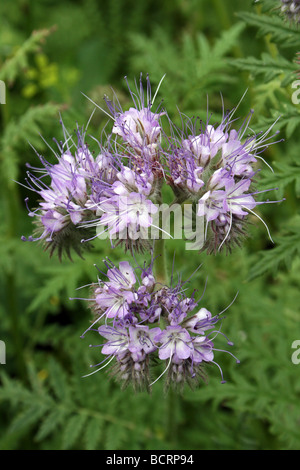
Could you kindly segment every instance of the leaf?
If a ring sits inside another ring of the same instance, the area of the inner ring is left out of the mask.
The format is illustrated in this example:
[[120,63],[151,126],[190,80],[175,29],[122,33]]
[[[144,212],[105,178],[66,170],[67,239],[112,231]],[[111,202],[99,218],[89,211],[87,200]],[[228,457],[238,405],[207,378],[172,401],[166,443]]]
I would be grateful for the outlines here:
[[106,431],[105,436],[106,437],[105,448],[107,450],[118,450],[122,448],[122,443],[124,442],[126,435],[126,428],[122,427],[117,424],[111,424]]
[[255,93],[254,106],[256,113],[260,113],[267,107],[273,106],[273,108],[278,105],[279,100],[281,101],[286,98],[286,90],[282,88],[280,80],[276,78],[269,82],[260,84],[255,87]]
[[65,450],[72,448],[76,442],[88,418],[87,414],[75,414],[70,417],[67,421],[64,428],[62,438],[62,449]]
[[85,448],[88,450],[96,450],[101,436],[104,425],[104,420],[101,420],[97,418],[91,417],[86,425],[85,430],[84,438],[85,444]]
[[299,44],[299,30],[286,21],[286,23],[278,16],[260,15],[250,12],[240,12],[236,15],[243,20],[249,25],[257,27],[261,36],[271,34],[272,40],[278,42],[282,48],[294,46],[297,47]]
[[53,391],[55,395],[60,401],[64,401],[68,402],[70,398],[70,387],[67,380],[67,376],[65,372],[57,361],[52,357],[48,363],[48,368],[50,384]]
[[[48,104],[31,107],[18,119],[11,119],[6,127],[1,140],[0,141],[0,158],[2,175],[9,185],[17,184],[15,182],[18,177],[18,166],[22,158],[24,145],[29,146],[28,142],[37,147],[38,148],[44,147],[44,143],[40,137],[42,131],[42,127],[48,124],[58,113],[60,106],[49,102]],[[22,163],[25,164],[24,160]]]
[[278,237],[275,240],[275,247],[269,250],[260,252],[259,255],[259,261],[255,263],[253,267],[250,269],[249,278],[248,280],[252,280],[270,271],[273,275],[277,271],[280,265],[285,265],[288,269],[296,255],[300,256],[300,226],[297,231],[293,233],[287,234],[283,237]]
[[[292,135],[300,125],[300,114],[299,110],[296,106],[292,104],[284,97],[281,102],[277,103],[277,109],[273,106],[271,106],[270,111],[270,117],[261,117],[255,127],[261,131],[263,127],[263,129],[267,129],[274,124],[275,120],[278,120],[276,124],[276,129],[285,129],[287,138],[290,138]],[[268,93],[266,84],[266,93]]]
[[[238,38],[245,26],[241,22],[236,24],[228,30],[222,32],[218,38],[212,44],[203,33],[199,33],[193,38],[189,33],[183,33],[178,45],[171,42],[165,31],[158,27],[154,30],[152,38],[148,38],[141,34],[131,33],[129,37],[134,53],[131,60],[132,67],[136,70],[151,70],[151,79],[158,82],[165,73],[168,78],[168,87],[163,90],[169,109],[177,111],[177,106],[194,109],[199,100],[199,93],[206,93],[217,86],[219,92],[220,82],[231,83],[234,79],[231,73],[227,57],[235,46]],[[176,96],[177,103],[173,102]]]
[[276,192],[278,199],[282,199],[284,196],[285,188],[294,181],[295,183],[296,191],[296,195],[300,198],[300,190],[299,186],[300,178],[300,164],[296,161],[286,163],[281,161],[279,162],[274,162],[273,165],[274,173],[267,172],[262,176],[261,183],[265,188],[277,188]]
[[279,55],[274,59],[270,54],[266,53],[262,53],[260,60],[254,57],[248,57],[244,59],[237,59],[228,61],[234,66],[242,70],[250,71],[253,76],[264,75],[267,82],[271,81],[279,75],[283,75],[282,80],[282,86],[284,81],[284,86],[288,85],[291,81],[295,79],[295,73],[297,69],[296,65],[290,61]]
[[52,410],[42,422],[36,435],[34,439],[38,442],[43,440],[53,432],[57,432],[59,427],[64,423],[67,417],[70,412],[68,409],[61,407],[55,405],[54,409]]
[[22,45],[13,56],[5,61],[0,71],[0,80],[7,81],[11,84],[18,76],[22,70],[28,66],[28,55],[35,52],[40,48],[40,44],[44,42],[47,36],[53,32],[55,28],[51,28],[47,29],[44,29],[33,31],[31,35]]
[[45,414],[48,410],[48,407],[46,403],[34,403],[17,416],[13,421],[8,431],[12,433],[14,432],[25,429],[34,424],[38,422]]
[[10,379],[6,374],[2,373],[1,376],[2,385],[0,388],[0,400],[10,400],[13,406],[21,403],[30,404],[32,403],[32,395],[31,391],[21,384],[20,382]]
[[28,312],[32,312],[44,307],[48,303],[51,298],[56,297],[58,298],[63,296],[66,300],[74,296],[78,287],[80,287],[80,281],[86,274],[92,280],[95,269],[90,259],[88,254],[85,260],[78,259],[76,263],[76,269],[73,263],[67,262],[65,265],[51,260],[51,266],[41,266],[39,269],[39,274],[44,280],[42,284],[38,285],[32,301],[27,309]]

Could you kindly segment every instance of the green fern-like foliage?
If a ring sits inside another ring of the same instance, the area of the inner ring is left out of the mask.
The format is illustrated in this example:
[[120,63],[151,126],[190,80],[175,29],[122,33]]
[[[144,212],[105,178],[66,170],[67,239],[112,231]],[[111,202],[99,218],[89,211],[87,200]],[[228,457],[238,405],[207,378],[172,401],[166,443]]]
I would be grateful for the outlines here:
[[20,163],[24,164],[27,163],[22,155],[22,150],[28,141],[37,149],[45,148],[45,146],[40,136],[45,128],[53,119],[58,117],[60,106],[53,103],[49,103],[44,105],[30,107],[21,117],[11,119],[2,135],[0,142],[1,167],[2,175],[9,185],[15,184],[14,181],[18,179],[19,174],[18,170]]
[[[278,8],[274,8],[271,2],[262,2],[262,6],[256,7],[256,12],[239,12],[237,15],[248,27],[257,28],[257,38],[264,37],[266,51],[262,52],[261,57],[254,57],[238,58],[231,61],[232,66],[245,71],[249,72],[250,83],[253,88],[253,96],[256,96],[256,103],[260,103],[260,111],[264,109],[263,107],[268,107],[269,111],[269,116],[263,111],[258,122],[258,126],[271,123],[274,118],[281,117],[279,124],[280,128],[287,128],[287,136],[290,137],[297,128],[299,121],[299,107],[294,105],[292,101],[292,96],[294,91],[293,84],[297,78],[296,73],[298,69],[296,62],[296,54],[300,48],[299,29],[283,19],[278,13]],[[255,82],[256,78],[262,76],[264,83]]]
[[271,35],[272,41],[280,45],[284,48],[297,47],[299,43],[299,32],[296,26],[290,24],[279,17],[278,13],[275,9],[271,15],[269,11],[264,14],[258,14],[250,12],[240,12],[237,16],[248,24],[257,28],[258,28],[258,34],[261,36]]
[[254,77],[259,75],[263,75],[265,80],[269,82],[278,77],[281,81],[281,86],[285,86],[290,84],[295,78],[295,73],[297,70],[297,65],[284,57],[280,56],[276,57],[272,57],[270,53],[263,52],[260,59],[253,57],[232,60],[231,64],[239,69],[244,70],[251,72],[253,78]]
[[300,256],[300,242],[299,229],[300,225],[299,220],[295,228],[285,231],[282,236],[277,237],[275,240],[276,245],[273,249],[264,251],[259,254],[259,261],[257,261],[250,271],[249,280],[266,273],[271,271],[274,275],[279,268],[280,267],[285,267],[286,269],[290,269],[294,258]]
[[[19,436],[26,432],[30,429],[34,431],[33,446],[37,446],[45,440],[52,440],[59,449],[71,449],[77,446],[87,450],[101,449],[111,450],[121,448],[131,448],[131,443],[147,436],[150,446],[159,441],[151,429],[147,426],[136,425],[132,419],[132,410],[139,398],[128,395],[110,400],[106,399],[112,392],[111,384],[107,381],[94,380],[84,387],[78,375],[78,366],[71,382],[66,373],[57,361],[50,359],[38,373],[30,361],[28,365],[30,382],[29,388],[2,374],[2,387],[0,393],[0,400],[9,401],[16,411],[16,415],[8,430],[9,435]],[[150,411],[145,409],[142,412],[146,423]],[[159,407],[163,409],[163,404]]]
[[31,35],[17,50],[13,55],[14,56],[8,58],[3,64],[0,70],[0,79],[6,81],[10,84],[14,82],[20,73],[28,66],[29,62],[29,56],[40,49],[42,44],[43,44],[48,36],[53,32],[53,28],[51,29],[46,29],[35,31]]
[[[279,437],[281,449],[295,449],[299,447],[299,429],[297,424],[300,415],[299,396],[299,382],[298,366],[291,361],[293,350],[291,346],[295,336],[293,329],[298,329],[300,319],[297,305],[297,284],[299,280],[299,259],[294,260],[290,267],[291,277],[279,276],[276,283],[272,285],[272,278],[269,277],[268,297],[262,295],[259,278],[251,282],[252,299],[246,296],[240,299],[239,305],[240,313],[246,309],[251,309],[251,314],[248,318],[243,320],[240,315],[234,315],[235,328],[239,330],[240,355],[242,371],[238,368],[232,370],[232,381],[225,386],[215,385],[214,396],[209,396],[208,388],[195,395],[188,393],[188,400],[200,403],[207,403],[207,399],[214,407],[239,410],[240,416],[246,416],[250,413],[254,413],[259,420],[266,422],[271,435]],[[270,450],[275,443],[265,441],[262,448]],[[289,297],[288,302],[281,292],[285,289]],[[282,334],[276,335],[279,328]],[[259,432],[256,438],[260,439]]]
[[[274,152],[268,162],[273,167],[274,173],[267,172],[262,177],[262,181],[270,187],[277,188],[275,199],[287,198],[284,204],[285,209],[280,210],[282,217],[282,223],[275,228],[280,232],[277,237],[273,248],[259,254],[259,261],[252,267],[250,276],[254,277],[267,272],[275,273],[278,267],[284,264],[289,267],[292,259],[299,254],[299,219],[294,217],[293,209],[297,203],[295,198],[299,198],[299,191],[300,177],[298,165],[298,152],[297,137],[300,127],[300,109],[295,98],[297,91],[297,73],[296,55],[300,47],[300,40],[298,27],[292,25],[282,17],[271,2],[266,1],[256,8],[256,12],[239,12],[237,16],[249,26],[257,28],[257,36],[265,39],[266,51],[262,52],[261,58],[251,57],[231,60],[232,66],[240,70],[249,72],[249,82],[253,90],[253,107],[257,110],[254,130],[265,130],[275,125],[274,130],[280,131],[280,137],[287,140],[290,150],[288,154],[280,146],[278,152]],[[296,189],[295,194],[291,195],[290,187]],[[290,225],[294,226],[291,230],[287,229]],[[262,84],[260,77],[264,78]]]
[[[172,116],[176,116],[177,107],[187,113],[199,113],[202,119],[206,119],[206,95],[215,91],[234,81],[229,68],[227,60],[244,27],[243,23],[237,23],[230,29],[222,32],[212,45],[203,33],[198,33],[193,37],[186,33],[182,35],[178,44],[171,43],[162,28],[157,27],[150,39],[140,34],[131,34],[130,39],[134,54],[131,61],[131,65],[134,70],[151,70],[151,77],[157,84],[165,73],[169,84],[164,89],[164,100]],[[221,112],[221,101],[219,97],[219,107],[216,111]],[[198,103],[205,103],[203,112]]]

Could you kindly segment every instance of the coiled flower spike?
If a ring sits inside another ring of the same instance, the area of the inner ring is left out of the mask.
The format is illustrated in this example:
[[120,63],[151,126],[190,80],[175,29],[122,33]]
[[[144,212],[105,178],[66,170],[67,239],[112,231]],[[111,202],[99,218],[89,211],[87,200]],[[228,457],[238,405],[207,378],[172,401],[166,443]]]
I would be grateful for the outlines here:
[[57,143],[57,151],[51,148],[57,162],[53,164],[49,162],[42,156],[37,155],[44,168],[38,168],[27,165],[29,169],[26,181],[28,188],[39,195],[38,206],[33,210],[28,208],[28,197],[26,201],[29,216],[34,218],[36,227],[34,234],[27,238],[23,236],[22,241],[42,241],[46,250],[50,250],[50,256],[57,250],[60,260],[64,252],[70,259],[72,249],[81,257],[83,246],[82,240],[94,238],[94,230],[89,225],[90,221],[95,220],[100,198],[106,195],[107,188],[115,178],[115,165],[112,154],[106,149],[100,147],[100,151],[96,157],[90,152],[88,144],[85,142],[86,130],[77,128],[75,132],[76,140],[67,131],[62,121],[61,123],[65,140]]

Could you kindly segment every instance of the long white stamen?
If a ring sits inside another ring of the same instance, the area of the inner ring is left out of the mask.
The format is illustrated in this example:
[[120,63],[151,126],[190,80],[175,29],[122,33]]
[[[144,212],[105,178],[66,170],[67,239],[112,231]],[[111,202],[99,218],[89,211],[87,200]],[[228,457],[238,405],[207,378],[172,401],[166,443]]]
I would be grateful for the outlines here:
[[89,125],[94,114],[96,110],[96,108],[94,108],[91,114],[90,118],[89,118],[85,128],[85,132],[86,132]]
[[242,140],[249,126],[249,124],[251,120],[253,113],[251,112],[249,117],[245,125],[245,127],[241,135],[239,136],[240,140]]
[[151,227],[153,227],[160,230],[162,232],[169,236],[172,240],[173,239],[175,238],[170,234],[161,228],[153,224],[151,224]]
[[164,79],[166,75],[167,74],[164,74],[159,83],[153,98],[151,105],[153,105],[158,92],[162,82]]
[[156,383],[166,372],[170,366],[172,358],[173,352],[172,350],[170,357],[167,367],[165,369],[155,381],[150,384],[150,387]]
[[270,132],[279,120],[281,117],[282,116],[278,116],[278,117],[267,131],[263,134],[262,135],[257,141],[258,142],[262,141]]
[[269,167],[269,168],[272,172],[273,174],[274,172],[274,171],[272,167],[265,161],[265,159],[260,156],[256,155],[255,154],[255,158],[257,158],[261,160],[265,163],[265,165]]
[[90,376],[96,373],[107,366],[115,357],[115,355],[113,355],[111,359],[103,366],[102,366],[96,370],[90,373],[83,376],[81,377],[84,378]]
[[87,332],[88,331],[105,315],[105,312],[93,322],[87,330],[85,330],[85,331],[81,336],[82,339],[84,336]]
[[237,105],[229,115],[232,120],[232,118],[233,116],[237,110],[241,103],[248,91],[248,89],[247,87],[246,91],[245,91]]
[[217,315],[219,316],[225,312],[227,310],[228,310],[235,301],[239,293],[238,291],[231,303],[222,311]]
[[218,249],[218,251],[220,251],[222,246],[228,237],[232,227],[232,213],[230,210],[230,221],[229,228],[226,234],[226,235],[220,245]]
[[240,206],[242,207],[246,210],[247,210],[255,216],[263,223],[266,228],[267,232],[272,243],[274,244],[274,242],[272,238],[268,227],[264,220],[257,214],[253,211],[247,207],[242,205]]
[[91,102],[99,109],[104,113],[111,119],[114,121],[115,121],[114,117],[112,116],[106,111],[98,105],[90,98],[82,92],[81,92],[83,96],[84,96]]

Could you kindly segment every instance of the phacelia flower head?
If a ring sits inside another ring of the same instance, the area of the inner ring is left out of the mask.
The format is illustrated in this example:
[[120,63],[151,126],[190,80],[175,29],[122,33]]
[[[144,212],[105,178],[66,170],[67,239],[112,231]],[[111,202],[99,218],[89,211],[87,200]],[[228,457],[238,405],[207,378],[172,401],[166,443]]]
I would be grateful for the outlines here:
[[[250,213],[262,220],[254,211],[258,205],[266,203],[257,200],[257,194],[264,192],[255,189],[259,161],[263,160],[261,154],[271,143],[273,126],[265,132],[255,134],[249,127],[253,110],[236,129],[235,109],[223,114],[221,121],[213,126],[208,118],[206,122],[181,115],[182,128],[176,127],[160,104],[153,108],[163,77],[153,97],[148,75],[144,89],[141,76],[135,90],[129,89],[133,104],[124,111],[115,95],[113,101],[105,97],[108,111],[104,111],[113,122],[109,133],[103,130],[104,144],[91,136],[92,144],[99,143],[95,151],[87,141],[87,129],[78,129],[70,136],[62,122],[64,141],[56,142],[57,150],[53,150],[55,161],[51,163],[38,154],[42,168],[29,167],[26,186],[38,196],[35,209],[27,209],[36,223],[36,232],[25,241],[41,240],[50,253],[57,251],[60,259],[64,251],[69,257],[72,249],[80,255],[83,247],[96,238],[108,238],[113,248],[118,245],[129,251],[134,260],[136,253],[150,252],[151,260],[148,265],[133,267],[129,261],[120,261],[118,267],[106,258],[104,262],[107,272],[101,272],[97,281],[90,286],[89,304],[94,317],[82,337],[93,331],[100,340],[100,350],[104,358],[88,376],[108,367],[112,376],[120,380],[123,386],[132,385],[134,389],[149,391],[162,377],[166,387],[173,386],[181,389],[187,384],[193,388],[207,379],[206,366],[211,363],[218,367],[223,381],[223,371],[215,359],[215,353],[223,350],[214,345],[221,335],[230,347],[234,344],[221,332],[222,312],[214,316],[198,297],[195,291],[188,297],[186,284],[180,278],[174,286],[172,274],[170,286],[165,279],[165,269],[154,271],[153,267],[158,257],[153,255],[158,233],[161,239],[163,233],[170,237],[164,223],[173,205],[181,207],[185,202],[193,207],[188,216],[188,231],[184,230],[186,238],[192,241],[193,217],[204,222],[204,243],[201,248],[209,253],[216,253],[224,248],[230,251],[245,234]],[[299,22],[300,0],[294,1],[282,0],[282,11]],[[164,183],[173,191],[173,202],[164,207]],[[174,213],[174,225],[181,219]],[[165,120],[169,129],[163,128]],[[158,251],[162,245],[159,239]]]
[[[192,217],[202,220],[205,227],[204,238],[198,246],[212,254],[224,248],[229,251],[245,237],[249,214],[256,215],[253,211],[259,203],[255,187],[258,171],[258,161],[262,159],[260,155],[270,144],[270,128],[267,132],[255,134],[249,130],[252,111],[237,130],[233,127],[237,120],[234,116],[236,109],[223,114],[221,121],[213,126],[208,118],[206,122],[182,116],[182,128],[176,127],[169,118],[166,111],[159,106],[153,107],[161,81],[153,97],[149,77],[144,88],[141,76],[134,92],[128,87],[134,104],[127,111],[123,110],[116,97],[112,101],[105,97],[109,116],[113,122],[111,133],[103,132],[105,140],[96,151],[92,152],[86,142],[86,130],[77,129],[75,136],[69,134],[63,125],[64,142],[57,143],[58,150],[54,152],[56,160],[54,164],[39,156],[44,168],[30,168],[26,184],[39,195],[38,207],[28,213],[36,220],[37,230],[28,240],[42,240],[51,253],[57,250],[60,258],[64,251],[69,255],[72,248],[80,254],[83,246],[88,247],[91,240],[108,238],[112,247],[121,246],[132,254],[150,252],[157,236],[165,232],[168,238],[173,238],[163,227],[160,215],[165,214],[163,185],[168,184],[174,192],[174,205],[192,204]],[[197,225],[198,220],[192,220],[190,226]],[[169,128],[164,129],[164,120]],[[98,140],[91,136],[93,143]]]
[[[35,219],[37,228],[34,236],[21,239],[31,241],[42,240],[51,254],[57,249],[60,259],[64,250],[69,256],[72,249],[81,255],[82,248],[81,239],[90,238],[91,231],[83,225],[95,217],[95,204],[91,201],[94,181],[102,177],[104,169],[98,165],[102,159],[100,155],[94,158],[84,140],[85,134],[84,130],[76,129],[77,143],[68,135],[63,142],[57,143],[58,150],[53,151],[57,162],[53,164],[48,162],[44,157],[39,156],[44,168],[29,167],[27,182],[29,188],[38,194],[38,205],[36,209],[29,211],[29,215]],[[64,135],[66,131],[63,125]]]
[[[129,262],[121,262],[118,268],[107,261],[107,280],[99,280],[98,284],[92,285],[91,298],[94,320],[83,336],[91,330],[102,336],[101,351],[106,359],[92,367],[100,366],[89,376],[111,364],[110,373],[126,386],[130,384],[137,390],[144,389],[149,390],[162,376],[166,376],[165,387],[173,385],[182,388],[186,383],[192,387],[197,386],[200,379],[206,380],[205,365],[213,363],[220,369],[223,382],[223,375],[220,366],[215,362],[214,355],[215,350],[214,339],[222,332],[215,327],[222,319],[220,315],[212,316],[211,312],[204,307],[197,309],[198,303],[195,299],[195,293],[190,297],[185,296],[185,287],[181,281],[171,288],[156,282],[152,267],[153,259],[149,266],[133,268]],[[154,372],[160,362],[163,366],[163,371],[154,378]],[[227,341],[231,347],[231,342]]]
[[225,247],[230,251],[234,245],[240,244],[240,239],[246,235],[246,229],[249,213],[254,214],[253,209],[264,202],[257,202],[256,195],[260,192],[255,190],[254,186],[258,171],[257,162],[263,158],[259,155],[271,144],[269,134],[273,126],[266,133],[246,135],[252,115],[252,111],[238,130],[232,128],[234,121],[233,117],[235,110],[225,114],[220,124],[212,126],[209,122],[205,123],[201,121],[182,118],[183,129],[177,129],[171,125],[171,136],[169,140],[169,146],[164,153],[168,170],[167,182],[172,188],[178,202],[191,201],[197,206],[196,216],[204,219],[205,232],[203,249],[211,253],[215,253]]
[[142,173],[137,173],[127,167],[122,167],[116,176],[116,180],[111,187],[109,196],[101,198],[98,205],[98,219],[95,223],[98,231],[108,233],[113,246],[114,245],[124,244],[126,252],[128,249],[132,254],[134,251],[141,252],[151,249],[152,244],[151,239],[150,229],[154,222],[153,217],[157,211],[157,207],[154,203],[156,194],[152,174]]
[[118,135],[130,146],[139,153],[148,152],[150,155],[155,153],[161,134],[161,127],[159,124],[159,119],[160,115],[152,112],[148,107],[144,107],[139,110],[135,108],[131,108],[127,111],[118,113],[116,116],[112,132],[117,135]]

